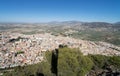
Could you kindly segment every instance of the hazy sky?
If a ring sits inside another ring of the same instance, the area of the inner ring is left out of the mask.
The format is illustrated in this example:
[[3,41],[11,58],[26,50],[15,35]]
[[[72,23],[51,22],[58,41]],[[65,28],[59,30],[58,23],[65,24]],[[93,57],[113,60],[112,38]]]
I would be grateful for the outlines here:
[[58,21],[68,21],[72,20],[83,21],[99,21],[104,22],[115,22],[120,21],[120,0],[0,0],[0,22],[41,22]]

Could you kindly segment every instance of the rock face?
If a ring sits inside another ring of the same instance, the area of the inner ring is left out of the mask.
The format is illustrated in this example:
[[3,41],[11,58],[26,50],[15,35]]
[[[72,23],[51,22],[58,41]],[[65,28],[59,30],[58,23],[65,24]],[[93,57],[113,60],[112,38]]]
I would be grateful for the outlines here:
[[[115,55],[119,55],[120,57],[120,47],[115,46],[111,44],[103,42],[95,42],[83,40],[76,39],[68,37],[56,36],[54,36],[48,33],[42,34],[26,35],[21,34],[17,33],[8,33],[6,37],[0,39],[0,67],[3,68],[8,67],[12,67],[20,65],[31,64],[37,63],[43,60],[44,60],[44,52],[49,50],[53,50],[60,47],[58,46],[61,45],[66,45],[71,48],[79,48],[84,55],[93,54],[98,54],[110,56]],[[12,39],[19,39],[16,41],[10,42],[8,41]],[[19,52],[20,52],[21,51],[25,53],[18,53]],[[3,42],[4,40],[4,44],[3,46]],[[17,56],[16,54],[17,53]]]

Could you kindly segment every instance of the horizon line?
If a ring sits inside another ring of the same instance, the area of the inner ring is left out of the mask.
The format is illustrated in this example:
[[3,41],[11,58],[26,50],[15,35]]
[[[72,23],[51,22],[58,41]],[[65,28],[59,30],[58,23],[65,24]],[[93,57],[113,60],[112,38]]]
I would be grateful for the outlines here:
[[59,22],[71,22],[69,21],[73,22],[71,21],[76,22],[81,22],[85,23],[83,22],[90,23],[95,22],[99,22],[112,23],[116,23],[120,22],[120,21],[113,22],[101,21],[85,21],[73,20],[65,20],[61,21],[57,20],[59,21],[46,21],[34,22],[24,21],[26,22],[20,21],[15,22],[17,21],[13,22],[14,21],[0,21],[0,23],[26,23],[30,24],[41,23],[46,23]]

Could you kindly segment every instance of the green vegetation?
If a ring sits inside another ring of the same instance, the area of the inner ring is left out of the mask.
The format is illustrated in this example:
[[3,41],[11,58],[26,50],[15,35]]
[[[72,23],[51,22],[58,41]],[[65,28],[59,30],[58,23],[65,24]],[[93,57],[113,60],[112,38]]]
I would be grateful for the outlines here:
[[88,55],[88,57],[92,60],[94,64],[92,70],[97,71],[109,69],[113,71],[120,70],[120,56],[110,56],[96,55]]
[[112,30],[108,31],[102,31],[88,30],[81,30],[81,31],[74,33],[71,34],[71,38],[72,37],[79,39],[87,40],[94,41],[102,41],[114,44],[120,46],[120,32],[118,31],[110,31]]
[[[98,55],[93,55],[83,56],[83,54],[79,51],[81,50],[76,49],[72,49],[65,47],[63,48],[59,48],[58,57],[58,67],[57,65],[58,71],[58,76],[84,76],[90,72],[92,70],[96,71],[97,70],[101,69],[103,70],[107,68],[107,67],[112,65],[113,67],[113,69],[119,69],[120,67],[120,57],[118,56],[110,56],[112,57],[108,56]],[[14,68],[14,71],[12,71],[4,73],[4,76],[38,76],[38,74],[44,74],[44,76],[52,76],[53,74],[51,72],[51,62],[52,52],[48,51],[47,51],[45,55],[46,55],[46,59],[44,61],[37,64],[29,65],[21,67],[19,66]]]
[[16,54],[23,54],[25,52],[20,50],[19,51],[18,50]]
[[53,34],[58,35],[67,36],[65,33],[66,31],[70,30],[68,29],[74,30],[79,32],[74,32],[67,35],[71,37],[78,39],[88,40],[93,41],[102,41],[114,44],[115,45],[116,45],[120,46],[120,31],[118,30],[114,31],[116,30],[105,28],[107,29],[105,29],[101,31],[98,30],[98,28],[94,29],[96,28],[92,29],[94,28],[88,28],[84,30],[80,30],[69,28],[65,29],[61,28],[57,29],[59,28],[53,28],[50,30]]
[[58,72],[60,76],[83,76],[87,73],[89,72],[92,67],[93,64],[91,60],[87,57],[83,56],[81,52],[77,49],[62,48],[60,48],[59,50],[60,54],[59,52],[58,68]]

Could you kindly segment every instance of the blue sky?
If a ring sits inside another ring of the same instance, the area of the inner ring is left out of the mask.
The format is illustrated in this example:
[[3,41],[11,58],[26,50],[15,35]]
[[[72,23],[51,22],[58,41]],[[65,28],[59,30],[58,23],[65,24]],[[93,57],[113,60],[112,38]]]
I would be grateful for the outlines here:
[[110,23],[120,21],[120,0],[0,0],[0,22],[33,22],[42,22],[59,21],[69,21],[73,20],[89,22],[112,22]]

